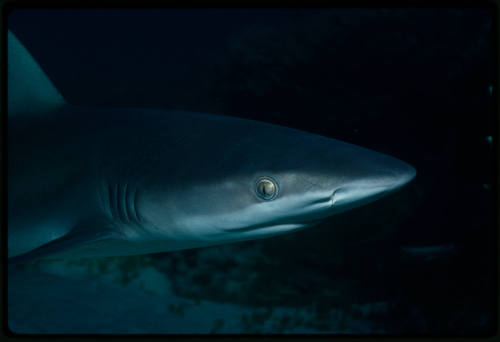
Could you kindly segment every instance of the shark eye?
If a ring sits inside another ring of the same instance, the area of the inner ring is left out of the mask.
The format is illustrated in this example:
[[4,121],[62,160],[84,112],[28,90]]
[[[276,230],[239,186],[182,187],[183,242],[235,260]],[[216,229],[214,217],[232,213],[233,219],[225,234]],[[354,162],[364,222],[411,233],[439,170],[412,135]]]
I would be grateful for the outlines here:
[[276,181],[268,177],[263,177],[258,179],[256,186],[256,192],[258,196],[262,199],[267,200],[271,200],[275,198],[277,196],[278,192],[278,187]]

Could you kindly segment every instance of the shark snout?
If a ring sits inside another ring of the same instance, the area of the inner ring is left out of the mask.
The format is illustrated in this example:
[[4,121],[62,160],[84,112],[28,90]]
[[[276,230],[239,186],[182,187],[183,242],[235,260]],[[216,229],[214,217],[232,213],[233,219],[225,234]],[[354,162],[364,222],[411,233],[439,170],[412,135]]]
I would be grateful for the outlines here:
[[399,189],[413,180],[416,175],[416,171],[414,167],[404,162],[391,157],[389,161],[385,160],[383,164],[372,167],[366,167],[367,173],[349,181],[335,189],[331,197],[331,206],[336,212],[348,210],[371,202],[387,195]]
[[397,159],[391,157],[392,161],[386,168],[386,172],[382,173],[382,175],[378,176],[379,180],[379,183],[375,182],[375,185],[384,187],[387,191],[391,191],[396,190],[407,184],[413,180],[416,175],[416,171],[414,167],[407,163]]

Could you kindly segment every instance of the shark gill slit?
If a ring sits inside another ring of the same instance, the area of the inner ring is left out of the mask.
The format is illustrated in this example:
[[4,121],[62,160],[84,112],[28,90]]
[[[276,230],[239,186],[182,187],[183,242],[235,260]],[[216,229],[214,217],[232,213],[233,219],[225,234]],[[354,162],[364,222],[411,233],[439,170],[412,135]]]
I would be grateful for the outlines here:
[[118,199],[120,204],[121,204],[121,211],[123,214],[123,221],[126,222],[130,222],[129,211],[128,213],[127,195],[128,195],[127,191],[128,183],[124,183],[126,184],[122,187],[122,192],[120,198]]
[[125,187],[125,199],[124,197],[125,203],[125,211],[129,222],[135,222],[137,221],[134,216],[133,202],[134,198],[134,192],[132,188],[126,184]]
[[135,188],[132,196],[131,197],[131,202],[130,200],[132,210],[129,212],[131,212],[135,222],[140,222],[139,214],[137,210],[137,202],[138,192],[137,188]]
[[116,198],[115,189],[114,185],[110,183],[109,185],[108,183],[109,204],[110,212],[112,217],[116,217],[117,215],[117,211],[115,199]]
[[121,200],[120,200],[122,195],[121,192],[121,186],[118,184],[116,184],[116,195],[114,199],[117,209],[117,217],[118,217],[120,221],[125,222],[125,219],[122,206]]

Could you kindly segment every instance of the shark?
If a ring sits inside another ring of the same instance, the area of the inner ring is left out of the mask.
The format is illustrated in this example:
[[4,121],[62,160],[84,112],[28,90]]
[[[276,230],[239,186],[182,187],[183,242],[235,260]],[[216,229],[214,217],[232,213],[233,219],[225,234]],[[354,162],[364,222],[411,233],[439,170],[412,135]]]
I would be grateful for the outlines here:
[[365,205],[396,191],[415,178],[416,171],[414,167],[394,157],[332,138],[269,123],[223,115],[152,108],[87,108],[69,104],[15,34],[8,30],[7,39],[8,86],[7,117],[7,240],[9,265],[40,259],[121,256],[167,252],[270,237],[310,227],[333,215]]

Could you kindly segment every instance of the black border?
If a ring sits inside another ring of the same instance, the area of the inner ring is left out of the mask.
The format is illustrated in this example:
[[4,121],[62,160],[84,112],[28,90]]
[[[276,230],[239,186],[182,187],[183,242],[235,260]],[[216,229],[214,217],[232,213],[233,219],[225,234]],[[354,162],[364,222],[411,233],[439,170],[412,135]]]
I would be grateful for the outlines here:
[[[7,219],[6,215],[7,197],[7,170],[6,166],[7,146],[7,79],[7,18],[11,10],[25,8],[80,9],[133,8],[182,8],[265,7],[270,3],[257,1],[247,2],[234,1],[226,6],[185,1],[137,1],[126,5],[123,1],[112,4],[108,2],[88,0],[84,2],[44,0],[43,4],[39,1],[0,0],[2,12],[1,20],[2,30],[0,34],[1,63],[0,70],[0,103],[2,115],[1,122],[2,172],[0,216],[2,220],[1,244],[3,261],[0,265],[2,300],[2,339],[23,341],[35,339],[47,341],[67,339],[92,340],[99,338],[107,338],[112,341],[119,341],[123,339],[134,339],[142,341],[150,338],[154,340],[161,338],[171,341],[201,341],[205,339],[219,339],[229,341],[237,338],[241,341],[250,341],[259,340],[263,341],[292,339],[296,341],[307,341],[311,339],[334,339],[338,341],[358,341],[372,338],[382,341],[393,341],[406,340],[415,341],[436,339],[441,341],[451,339],[455,341],[500,341],[499,328],[500,324],[498,310],[500,303],[499,291],[500,280],[498,247],[500,243],[498,231],[500,224],[500,212],[495,212],[495,219],[491,242],[495,255],[492,272],[496,274],[494,285],[496,292],[496,300],[493,319],[497,323],[492,332],[483,336],[468,336],[458,337],[441,334],[425,335],[374,335],[296,334],[223,334],[219,335],[185,334],[33,334],[17,334],[9,330],[7,319],[7,247]],[[445,2],[441,1],[410,1],[388,3],[384,1],[377,3],[350,1],[344,6],[340,6],[336,3],[326,1],[322,4],[303,2],[305,6],[290,6],[294,7],[371,7],[408,8],[491,8],[493,18],[493,60],[497,62],[493,64],[493,94],[492,98],[493,124],[493,156],[497,158],[492,167],[492,174],[497,176],[492,187],[492,192],[494,208],[500,209],[499,186],[500,170],[499,145],[499,112],[500,106],[498,93],[499,67],[499,6],[500,0],[478,0]],[[276,6],[268,6],[277,8],[286,3],[275,2]]]

